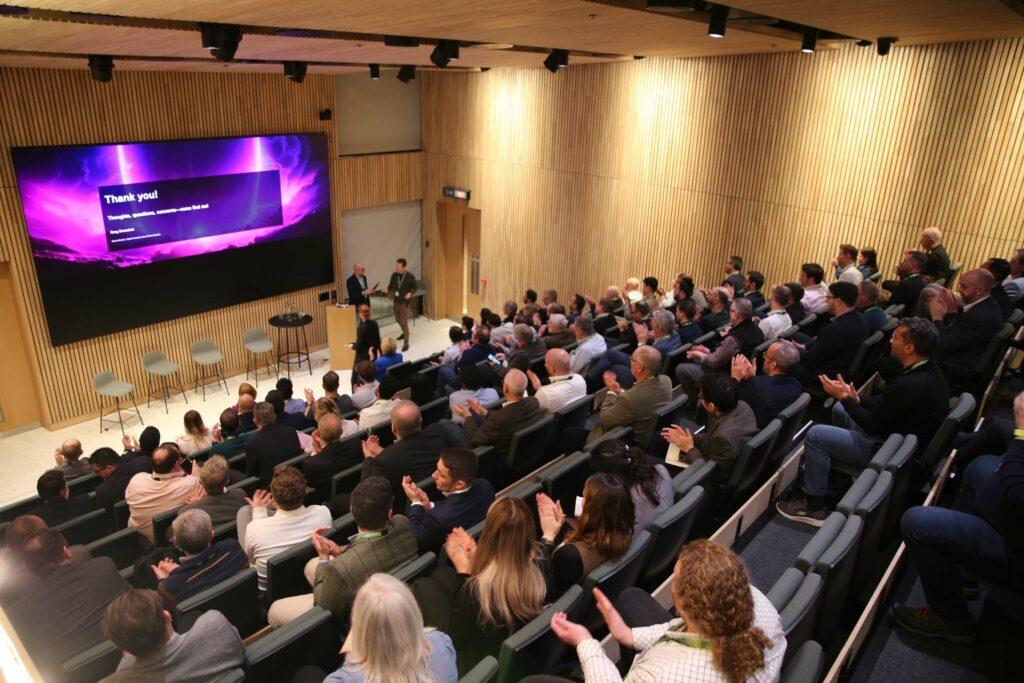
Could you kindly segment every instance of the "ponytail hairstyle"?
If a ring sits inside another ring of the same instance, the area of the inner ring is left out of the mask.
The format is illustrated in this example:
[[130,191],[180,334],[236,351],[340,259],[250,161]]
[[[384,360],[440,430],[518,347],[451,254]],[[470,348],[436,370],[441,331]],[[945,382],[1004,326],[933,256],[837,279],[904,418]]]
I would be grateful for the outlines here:
[[677,610],[686,615],[689,627],[698,632],[712,643],[712,660],[714,665],[730,683],[740,683],[752,677],[764,664],[766,651],[771,643],[762,630],[753,626],[754,605],[747,572],[741,560],[733,551],[711,541],[699,540],[690,543],[683,548],[678,558],[673,585],[673,595]]
[[658,489],[660,475],[655,466],[655,461],[647,455],[643,448],[629,445],[621,439],[611,439],[602,442],[592,450],[591,470],[596,473],[605,473],[618,476],[623,480],[630,491],[639,486],[645,497],[655,506],[661,504]]

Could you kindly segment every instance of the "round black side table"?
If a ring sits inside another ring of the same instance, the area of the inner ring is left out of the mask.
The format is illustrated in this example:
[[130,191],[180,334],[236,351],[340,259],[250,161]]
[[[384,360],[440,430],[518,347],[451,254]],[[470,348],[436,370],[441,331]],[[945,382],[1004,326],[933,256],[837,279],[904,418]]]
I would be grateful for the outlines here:
[[[300,314],[294,318],[287,318],[280,315],[276,315],[268,319],[268,323],[276,329],[277,341],[277,355],[278,363],[285,365],[288,378],[290,379],[290,369],[293,364],[300,367],[305,362],[309,368],[309,372],[312,376],[311,363],[308,352],[308,344],[306,332],[306,327],[312,322],[313,318],[310,314]],[[282,332],[285,340],[282,346]]]

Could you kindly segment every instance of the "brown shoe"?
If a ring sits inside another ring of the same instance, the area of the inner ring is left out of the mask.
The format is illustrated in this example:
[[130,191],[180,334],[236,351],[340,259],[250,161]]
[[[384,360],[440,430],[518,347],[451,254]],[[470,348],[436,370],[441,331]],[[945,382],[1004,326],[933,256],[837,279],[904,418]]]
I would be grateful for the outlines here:
[[407,343],[405,343],[402,348],[402,351],[407,351],[409,348],[409,344]]

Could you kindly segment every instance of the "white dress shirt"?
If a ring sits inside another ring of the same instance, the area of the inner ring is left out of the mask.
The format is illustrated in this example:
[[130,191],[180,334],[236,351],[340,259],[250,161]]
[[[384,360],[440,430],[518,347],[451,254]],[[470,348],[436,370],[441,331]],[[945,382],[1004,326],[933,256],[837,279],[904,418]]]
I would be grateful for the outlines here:
[[584,373],[588,368],[592,359],[597,355],[607,350],[607,345],[604,337],[598,334],[594,334],[579,342],[577,348],[572,351],[570,355],[570,371],[573,373]]
[[1023,297],[1024,297],[1024,277],[1013,278],[1011,275],[1002,284],[1011,303],[1015,303]]
[[366,429],[371,428],[380,423],[390,420],[391,411],[394,405],[393,401],[389,399],[378,399],[374,403],[360,411],[358,425],[359,429]]
[[777,336],[789,327],[793,325],[791,318],[785,310],[773,310],[768,312],[767,316],[758,323],[760,329],[766,340]]
[[855,263],[851,263],[839,272],[838,281],[848,282],[858,286],[860,285],[863,279],[863,275],[857,267]]
[[538,389],[535,396],[539,403],[542,410],[549,414],[553,413],[565,405],[587,394],[586,382],[580,374],[571,374],[569,375],[555,376],[551,377],[551,383]]
[[801,302],[808,315],[813,314],[819,315],[827,311],[828,307],[826,297],[828,292],[827,288],[823,283],[819,283],[819,285],[806,288]]
[[[577,648],[586,683],[640,682],[679,683],[687,682],[726,683],[727,678],[714,666],[711,649],[686,644],[687,638],[685,633],[669,630],[682,624],[681,618],[663,624],[631,629],[638,655],[624,680],[597,640],[591,638],[580,643]],[[786,640],[778,613],[765,596],[755,587],[751,586],[754,608],[753,626],[761,629],[771,644],[764,652],[764,664],[747,681],[758,683],[774,683],[778,681],[786,646]]]
[[266,507],[253,508],[253,520],[246,526],[242,547],[257,571],[260,590],[266,590],[266,566],[269,559],[299,542],[308,541],[315,530],[319,528],[330,527],[332,523],[331,513],[327,507],[320,505],[312,505],[287,511],[278,509],[273,516],[268,516]]

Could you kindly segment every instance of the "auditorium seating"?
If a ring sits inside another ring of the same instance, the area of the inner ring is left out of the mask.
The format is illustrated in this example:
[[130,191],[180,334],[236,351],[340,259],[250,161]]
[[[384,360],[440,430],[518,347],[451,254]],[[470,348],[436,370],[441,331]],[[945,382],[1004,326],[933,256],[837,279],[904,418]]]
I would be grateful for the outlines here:
[[591,571],[583,580],[585,599],[588,606],[582,619],[582,623],[595,633],[605,630],[603,618],[593,601],[592,592],[593,588],[599,588],[613,603],[622,591],[637,584],[652,540],[650,532],[641,531],[634,534],[629,548],[617,559],[608,561]]
[[704,497],[704,489],[697,485],[671,507],[655,519],[650,526],[651,542],[649,553],[646,559],[637,585],[650,591],[661,583],[671,572],[680,549],[689,539]]
[[340,664],[339,652],[341,645],[340,632],[330,613],[315,606],[286,625],[265,635],[245,647],[245,664],[246,680],[250,683],[276,683],[289,680],[294,671],[307,664],[316,666],[325,671],[334,671]]
[[237,630],[243,639],[260,630],[267,622],[260,606],[257,574],[255,568],[249,568],[177,604],[177,611],[187,623],[194,623],[194,618],[205,612],[213,610],[221,612]]
[[554,674],[573,653],[551,630],[550,624],[553,614],[565,612],[570,620],[579,621],[587,604],[587,595],[583,587],[576,585],[571,587],[557,600],[552,603],[540,614],[522,627],[502,643],[498,660],[497,683],[515,683],[530,675],[539,674]]

